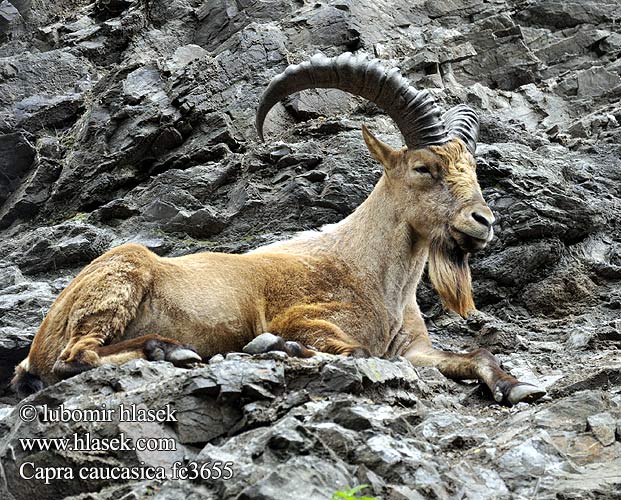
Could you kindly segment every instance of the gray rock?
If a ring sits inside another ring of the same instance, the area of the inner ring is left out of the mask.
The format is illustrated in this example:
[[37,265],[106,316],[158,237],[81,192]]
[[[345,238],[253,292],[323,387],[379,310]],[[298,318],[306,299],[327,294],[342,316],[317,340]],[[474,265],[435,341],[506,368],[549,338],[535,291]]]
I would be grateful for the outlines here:
[[12,245],[1,250],[0,251],[19,266],[22,271],[29,274],[54,271],[54,269],[65,268],[87,263],[107,250],[108,245],[112,238],[111,234],[107,231],[83,222],[79,220],[68,221],[55,226],[39,228],[31,233],[27,233],[14,240]]
[[48,96],[61,96],[85,90],[91,86],[91,75],[94,75],[92,65],[87,61],[80,59],[66,50],[50,50],[42,52],[31,52],[27,51],[21,56],[6,57],[3,62],[12,66],[19,78],[0,79],[0,109],[11,106],[27,97],[39,95]]
[[22,18],[18,10],[7,0],[3,0],[0,4],[0,35],[10,31],[16,28],[14,27],[22,22]]
[[[0,367],[0,382],[4,385],[13,377],[14,367],[24,359],[28,354],[30,346],[36,330],[35,328],[20,328],[8,326],[0,326]],[[0,313],[4,308],[5,304],[0,304]]]
[[587,418],[587,422],[590,429],[603,446],[609,446],[615,442],[615,433],[616,423],[614,417],[609,413],[600,413],[588,416]]
[[263,353],[274,346],[281,344],[284,348],[284,341],[279,337],[275,335],[268,332],[265,332],[255,338],[250,342],[243,347],[243,352],[247,354],[258,354]]
[[23,133],[18,132],[14,133],[0,135],[0,170],[4,174],[0,178],[0,204],[5,202],[19,185],[23,176],[29,171],[33,164],[35,157],[35,150],[33,145],[27,135]]
[[583,2],[569,2],[537,0],[522,11],[518,17],[534,24],[559,28],[573,27],[585,23],[596,24],[614,20],[614,4],[606,2],[591,1]]
[[17,126],[33,131],[42,128],[61,128],[67,125],[73,124],[82,111],[84,102],[81,94],[71,94],[69,95],[49,97],[37,95],[25,98],[15,104],[14,110]]
[[51,191],[51,187],[60,174],[61,166],[53,159],[47,159],[40,156],[35,163],[36,166],[26,175],[20,180],[21,184],[16,188],[12,192],[4,204],[0,209],[0,228],[5,228],[17,220],[29,220],[39,212],[49,198]]
[[578,93],[578,97],[598,97],[607,93],[621,84],[621,78],[619,75],[612,73],[601,67],[597,67],[577,73]]
[[226,224],[226,218],[218,213],[211,207],[207,206],[191,213],[184,211],[179,211],[160,226],[164,231],[179,232],[183,232],[192,237],[199,238],[209,237],[222,231]]
[[169,71],[173,72],[183,68],[196,59],[206,56],[210,53],[198,45],[192,44],[188,44],[188,45],[180,47],[176,49],[171,60],[166,64]]

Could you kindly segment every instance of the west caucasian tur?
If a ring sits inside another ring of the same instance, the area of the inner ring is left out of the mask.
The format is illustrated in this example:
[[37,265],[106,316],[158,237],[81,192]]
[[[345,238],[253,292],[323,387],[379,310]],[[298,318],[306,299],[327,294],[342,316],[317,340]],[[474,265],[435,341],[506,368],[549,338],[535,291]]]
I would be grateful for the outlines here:
[[539,388],[519,381],[501,369],[496,359],[485,348],[462,354],[433,349],[416,300],[416,288],[427,263],[431,281],[446,307],[465,317],[474,310],[468,255],[484,248],[493,237],[494,216],[484,200],[476,176],[474,156],[479,122],[473,110],[461,104],[442,114],[430,93],[412,88],[396,69],[386,70],[378,60],[348,53],[331,59],[317,54],[306,62],[290,66],[274,78],[262,96],[255,121],[261,139],[265,116],[276,103],[295,92],[318,87],[340,89],[372,101],[392,118],[402,133],[406,146],[396,150],[379,140],[363,125],[362,134],[371,155],[383,166],[383,174],[369,196],[353,213],[339,223],[239,255],[207,252],[173,258],[159,257],[141,245],[125,244],[109,251],[85,267],[55,301],[38,330],[27,358],[17,367],[12,386],[23,396],[49,384],[105,363],[120,364],[132,359],[167,360],[182,367],[218,353],[243,350],[253,353],[278,349],[302,358],[321,352],[357,356],[404,356],[416,366],[436,366],[445,376],[457,379],[479,379],[487,385],[497,401],[511,403],[534,400],[546,393]]

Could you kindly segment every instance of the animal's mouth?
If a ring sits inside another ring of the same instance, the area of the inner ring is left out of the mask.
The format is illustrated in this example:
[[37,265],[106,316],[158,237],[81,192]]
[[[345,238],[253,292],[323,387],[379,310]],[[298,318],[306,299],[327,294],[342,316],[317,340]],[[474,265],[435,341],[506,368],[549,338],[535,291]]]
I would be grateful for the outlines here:
[[459,248],[467,253],[474,253],[483,250],[491,240],[493,235],[491,231],[484,237],[478,234],[474,235],[460,230],[453,227],[450,230],[451,236]]

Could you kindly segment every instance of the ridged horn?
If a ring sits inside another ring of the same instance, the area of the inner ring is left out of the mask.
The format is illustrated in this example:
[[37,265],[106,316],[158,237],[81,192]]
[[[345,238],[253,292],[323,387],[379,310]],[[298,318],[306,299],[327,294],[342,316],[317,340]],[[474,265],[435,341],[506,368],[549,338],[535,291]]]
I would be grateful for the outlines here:
[[446,112],[443,117],[447,131],[450,137],[457,137],[463,141],[472,155],[475,155],[477,142],[479,131],[479,120],[475,111],[468,106],[462,104],[453,107]]
[[431,145],[441,145],[450,140],[441,117],[441,112],[434,99],[427,90],[415,90],[396,68],[388,70],[376,59],[370,59],[364,55],[354,55],[350,53],[345,53],[331,59],[321,54],[315,55],[308,61],[288,66],[284,72],[274,77],[262,95],[256,115],[256,128],[260,139],[264,140],[263,127],[266,116],[272,107],[290,94],[312,88],[336,88],[365,98],[373,102],[392,118],[402,134],[408,148],[415,149]]

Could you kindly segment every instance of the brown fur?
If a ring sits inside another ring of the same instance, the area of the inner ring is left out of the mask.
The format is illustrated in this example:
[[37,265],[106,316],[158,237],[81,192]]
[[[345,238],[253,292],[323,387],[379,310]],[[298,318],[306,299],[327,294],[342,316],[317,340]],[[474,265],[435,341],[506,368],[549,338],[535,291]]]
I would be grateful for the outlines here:
[[[473,159],[460,141],[416,151],[396,150],[378,140],[363,126],[363,136],[372,155],[383,165],[386,171],[369,197],[353,214],[337,224],[240,255],[207,252],[175,258],[161,258],[140,245],[126,244],[107,252],[87,266],[58,297],[37,332],[27,359],[17,368],[14,384],[18,389],[27,377],[39,377],[47,384],[108,361],[119,364],[131,359],[148,357],[149,345],[175,346],[192,345],[203,358],[224,352],[238,350],[261,333],[269,332],[328,353],[378,356],[404,354],[414,361],[446,360],[433,352],[414,295],[428,257],[431,280],[446,306],[465,317],[474,308],[467,257],[470,246],[483,246],[492,232],[471,218],[472,209],[494,219],[483,200],[476,178]],[[462,374],[480,376],[465,365]],[[313,352],[295,347],[304,356]]]

